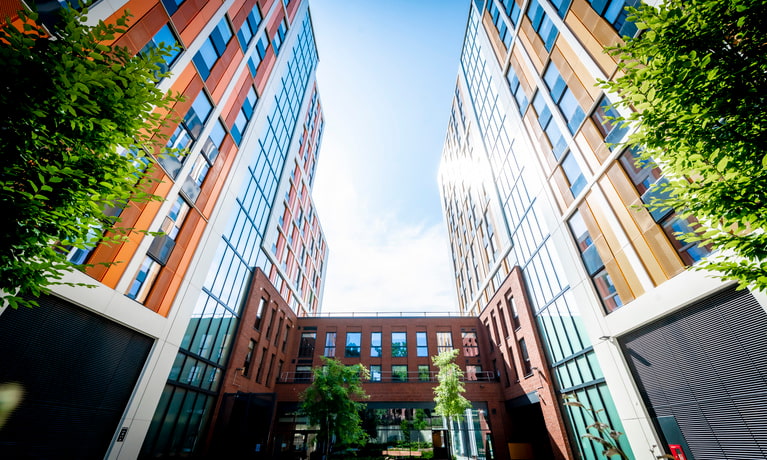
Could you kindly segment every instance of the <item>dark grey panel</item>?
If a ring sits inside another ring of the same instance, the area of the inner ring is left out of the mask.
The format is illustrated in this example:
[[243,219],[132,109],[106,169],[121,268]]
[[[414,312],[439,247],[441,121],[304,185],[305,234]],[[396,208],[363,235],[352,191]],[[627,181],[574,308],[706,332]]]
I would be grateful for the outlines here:
[[22,384],[25,391],[24,400],[0,433],[0,458],[73,459],[103,458],[149,353],[153,339],[54,297],[46,297],[39,300],[40,306],[34,309],[8,310],[0,316],[0,334],[2,346],[2,364],[0,368],[0,382],[16,381]]
[[728,289],[629,334],[621,339],[622,347],[652,417],[675,417],[693,455],[696,460],[751,459],[767,459],[767,377],[767,314],[749,292]]

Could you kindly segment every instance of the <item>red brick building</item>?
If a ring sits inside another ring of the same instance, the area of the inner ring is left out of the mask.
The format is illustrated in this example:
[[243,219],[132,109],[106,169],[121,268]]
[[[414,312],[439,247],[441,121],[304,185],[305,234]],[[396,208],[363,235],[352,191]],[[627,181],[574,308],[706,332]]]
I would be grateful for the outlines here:
[[[473,403],[473,409],[455,429],[454,447],[468,457],[506,459],[572,459],[548,369],[518,271],[512,272],[497,295],[479,317],[419,315],[391,317],[373,314],[336,317],[296,317],[260,269],[254,277],[229,365],[223,377],[223,388],[209,438],[213,451],[260,458],[278,458],[282,455],[305,455],[314,433],[297,412],[301,393],[311,382],[312,368],[322,365],[322,357],[334,358],[348,365],[363,363],[372,373],[363,385],[368,395],[367,405],[376,422],[375,441],[385,444],[412,437],[432,441],[430,431],[439,432],[443,422],[431,413],[437,371],[430,358],[442,351],[456,348],[460,351],[456,361],[465,373],[465,397]],[[425,415],[430,420],[428,428],[403,435],[401,424]]]

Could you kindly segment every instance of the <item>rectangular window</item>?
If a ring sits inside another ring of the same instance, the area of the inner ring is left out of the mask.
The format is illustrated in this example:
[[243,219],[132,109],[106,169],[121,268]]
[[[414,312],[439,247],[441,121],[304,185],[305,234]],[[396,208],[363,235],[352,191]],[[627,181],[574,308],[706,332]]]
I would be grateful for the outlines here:
[[361,332],[347,332],[346,336],[345,357],[360,357],[361,343]]
[[392,371],[391,382],[408,382],[408,371],[406,365],[392,365]]
[[429,357],[427,339],[427,334],[424,330],[423,332],[416,332],[417,350],[417,357]]
[[274,333],[273,343],[276,347],[277,346],[280,338],[280,334],[282,333],[283,328],[284,316],[280,316],[276,330],[275,335]]
[[167,23],[159,30],[141,50],[139,54],[146,56],[150,55],[153,51],[161,46],[165,47],[167,54],[161,57],[163,62],[160,65],[160,72],[165,73],[173,64],[181,53],[181,47],[175,35]]
[[335,357],[336,345],[336,332],[327,332],[326,335],[325,345],[324,356],[329,357]]
[[311,366],[302,365],[296,367],[296,371],[295,380],[296,383],[306,383],[311,382],[312,378],[312,370]]
[[248,346],[248,351],[245,358],[242,369],[242,375],[249,377],[250,373],[252,358],[255,347],[255,341],[251,339]]
[[301,336],[301,340],[300,344],[298,358],[309,358],[313,357],[314,353],[316,338],[316,332],[303,332]]
[[[661,227],[680,257],[686,265],[691,265],[709,254],[712,248],[708,246],[701,246],[696,243],[687,243],[680,240],[676,232],[691,233],[697,225],[697,220],[691,216],[685,219],[680,217],[670,208],[654,209],[650,211],[651,216]],[[643,203],[648,204],[657,198],[664,198],[664,192],[657,187],[665,181],[659,166],[651,159],[642,160],[637,149],[632,148],[625,151],[619,158],[620,162],[639,194]]]
[[288,323],[285,327],[285,331],[281,348],[283,354],[286,350],[287,345],[289,337],[290,326]]
[[594,11],[610,23],[620,36],[626,36],[633,37],[636,33],[638,29],[634,23],[628,21],[628,13],[625,8],[628,6],[637,6],[641,0],[588,0]]
[[263,383],[264,370],[265,370],[267,363],[266,359],[267,353],[267,346],[262,349],[261,359],[259,365],[258,371],[255,379],[257,383]]
[[161,265],[154,260],[150,256],[146,256],[139,269],[130,288],[126,294],[128,297],[142,303],[145,301],[148,294],[160,271]]
[[207,79],[213,67],[225,51],[227,45],[232,36],[232,31],[226,16],[224,16],[210,35],[205,41],[199,50],[192,59],[199,73],[203,80]]
[[170,150],[168,154],[158,156],[158,161],[170,177],[175,179],[192,144],[199,136],[202,131],[204,125],[213,109],[213,105],[205,92],[201,91],[198,95],[190,108],[187,112],[179,125],[169,138],[166,144],[166,148]]
[[[509,19],[512,25],[512,28],[507,27],[504,16],[492,0],[487,3],[487,7],[491,18],[500,38],[507,50],[510,48],[513,35],[513,29],[516,23],[516,22],[511,16]],[[518,19],[520,10],[518,6],[515,12],[512,8],[511,15],[516,14],[517,21]],[[506,0],[510,7],[516,6],[516,3],[512,0]]]
[[179,196],[171,207],[159,229],[163,234],[154,237],[147,254],[149,255],[160,264],[164,266],[167,262],[175,246],[176,238],[191,208],[189,204],[185,201],[183,197]]
[[620,115],[618,111],[614,108],[607,97],[603,97],[594,111],[591,117],[601,134],[606,144],[610,150],[614,149],[628,131],[628,126],[621,126],[616,120]]
[[255,89],[251,86],[236,119],[235,120],[231,129],[231,134],[235,142],[239,145],[244,135],[245,130],[249,122],[253,115],[258,99]]
[[263,317],[264,317],[266,312],[266,308],[268,304],[268,300],[262,297],[259,302],[259,305],[257,310],[255,322],[254,323],[254,327],[256,330],[260,330],[261,325]]
[[430,380],[430,370],[428,365],[418,365],[418,378],[420,382],[429,382]]
[[243,51],[245,51],[255,35],[262,20],[262,16],[258,5],[257,3],[247,17],[239,31],[237,33],[238,40]]
[[452,332],[437,332],[437,352],[438,354],[443,352],[453,350],[452,337]]
[[165,7],[168,13],[168,15],[172,15],[185,0],[162,0],[162,3]]
[[407,332],[392,332],[392,357],[407,357]]
[[220,119],[217,119],[213,126],[212,130],[202,147],[201,151],[211,165],[214,163],[219,154],[219,150],[223,142],[226,132],[225,128]]
[[520,114],[524,114],[529,104],[529,100],[527,95],[513,66],[509,66],[506,77],[512,94],[516,101]]
[[511,314],[512,324],[515,331],[520,328],[519,316],[515,301],[513,296],[507,296],[506,301],[507,305]]
[[279,54],[280,49],[283,42],[287,33],[288,28],[285,19],[283,19],[278,28],[272,41],[273,46],[275,51],[275,54]]
[[542,92],[538,91],[533,100],[533,106],[537,116],[537,120],[541,128],[546,135],[551,145],[553,155],[558,161],[567,148],[567,142],[552,114]]
[[550,62],[545,73],[543,78],[553,100],[566,122],[571,135],[575,133],[585,117],[585,114],[571,89],[569,87],[554,63]]
[[527,16],[531,22],[533,28],[543,42],[546,50],[551,51],[558,34],[558,30],[552,21],[548,16],[539,2],[541,0],[532,0],[527,12]]
[[269,365],[268,367],[266,381],[263,383],[268,386],[274,383],[272,377],[273,377],[274,367],[276,356],[274,353],[272,353],[269,361]]
[[520,355],[522,360],[523,370],[525,376],[528,376],[532,374],[532,368],[527,348],[526,343],[523,337],[519,342]]
[[476,332],[462,332],[462,341],[463,353],[465,357],[475,357],[479,356],[479,347],[477,341],[477,336]]
[[586,180],[572,152],[567,152],[563,158],[560,165],[569,185],[569,188],[574,198],[577,197],[586,185]]
[[475,381],[480,380],[482,374],[482,370],[480,365],[466,365],[466,380],[471,381]]
[[521,8],[519,4],[514,0],[501,0],[501,2],[504,7],[505,11],[514,27],[518,24],[519,19],[521,15]]
[[373,382],[380,382],[381,380],[381,374],[382,372],[381,365],[371,365],[370,368],[370,381]]
[[576,211],[569,220],[568,223],[579,250],[586,269],[593,282],[602,301],[607,311],[611,312],[622,306],[623,304],[611,279],[605,268],[604,264],[591,237],[580,211]]
[[382,357],[382,332],[371,332],[371,342],[370,357]]

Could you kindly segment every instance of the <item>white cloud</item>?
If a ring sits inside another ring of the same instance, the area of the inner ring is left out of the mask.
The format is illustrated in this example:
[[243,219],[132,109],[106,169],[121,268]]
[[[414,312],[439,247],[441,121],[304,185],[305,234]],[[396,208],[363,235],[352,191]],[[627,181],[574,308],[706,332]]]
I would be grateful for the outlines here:
[[445,232],[441,225],[423,226],[399,226],[390,221],[379,220],[366,229],[354,233],[346,232],[342,235],[328,236],[331,247],[322,312],[350,311],[425,312],[455,312],[455,298]]
[[322,309],[323,313],[342,312],[437,312],[444,313],[457,311],[447,235],[443,223],[428,225],[403,222],[379,209],[370,208],[352,183],[352,176],[344,172],[344,166],[325,164],[333,168],[332,178],[319,173],[314,195],[320,219],[329,247],[329,256]]

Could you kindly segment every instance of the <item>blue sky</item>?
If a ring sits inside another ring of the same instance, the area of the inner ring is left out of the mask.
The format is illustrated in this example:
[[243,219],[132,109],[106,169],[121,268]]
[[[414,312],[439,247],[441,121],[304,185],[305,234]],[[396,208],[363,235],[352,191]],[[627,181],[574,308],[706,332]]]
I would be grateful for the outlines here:
[[460,51],[470,0],[405,0],[373,1],[311,0],[310,5],[319,54],[318,83],[325,114],[325,128],[314,190],[314,198],[330,248],[323,311],[455,311],[455,296],[446,230],[442,220],[437,174],[458,68]]

